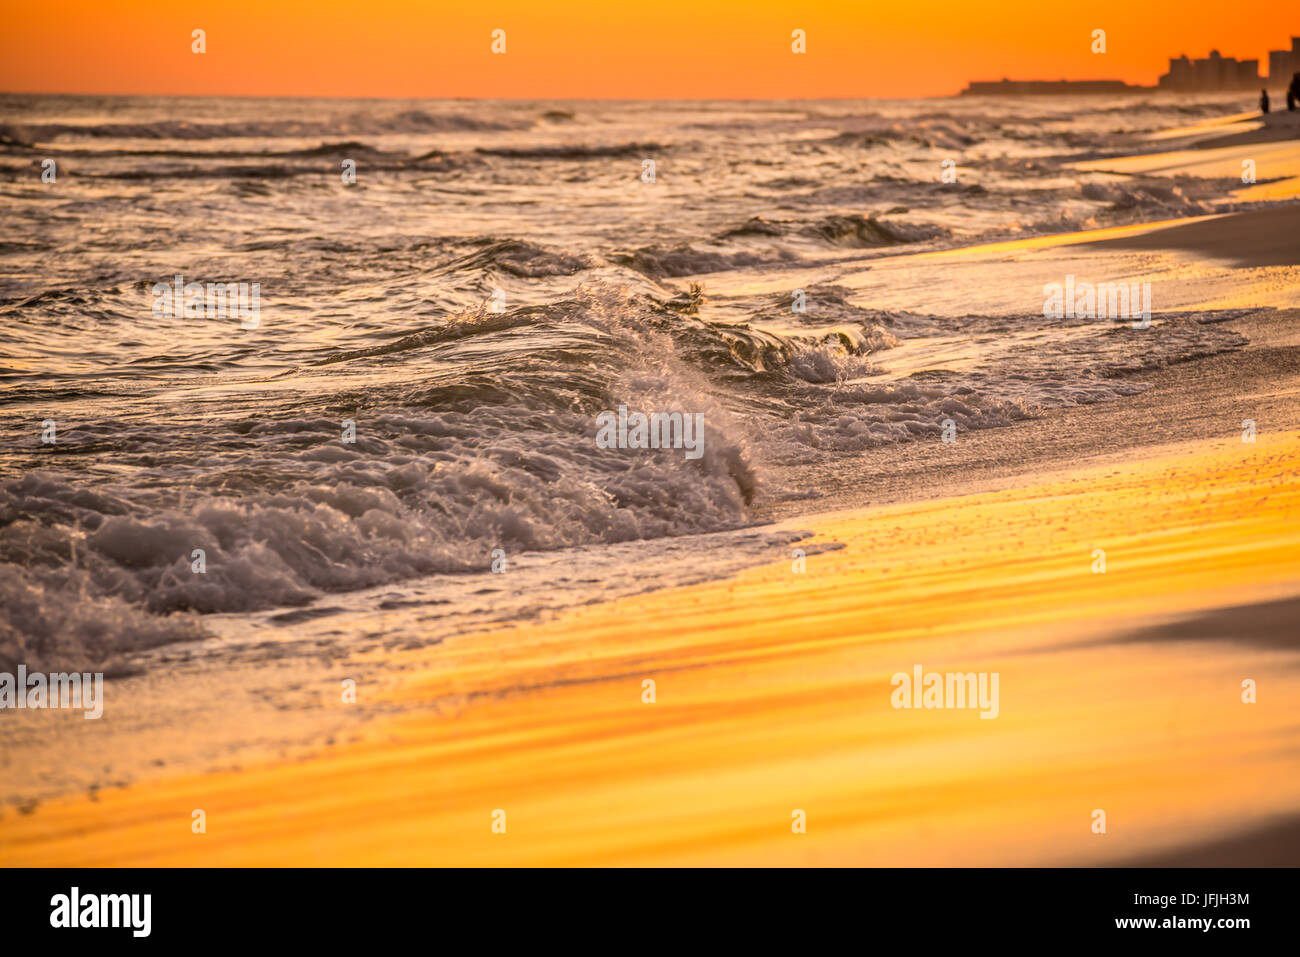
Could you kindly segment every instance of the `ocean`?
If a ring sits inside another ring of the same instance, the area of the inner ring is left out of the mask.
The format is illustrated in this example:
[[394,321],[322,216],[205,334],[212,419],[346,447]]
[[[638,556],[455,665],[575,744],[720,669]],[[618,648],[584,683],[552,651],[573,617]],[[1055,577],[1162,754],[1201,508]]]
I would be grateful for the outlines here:
[[[1226,210],[1221,187],[1200,179],[1076,172],[1069,164],[1149,148],[1148,133],[1243,109],[1232,98],[1046,97],[895,101],[693,102],[370,101],[3,95],[0,109],[0,668],[133,669],[142,650],[179,645],[227,655],[288,641],[345,646],[363,638],[419,643],[633,592],[702,580],[797,553],[799,536],[764,525],[775,504],[797,502],[811,514],[855,455],[910,447],[1142,391],[1142,371],[1243,344],[1213,313],[1159,315],[1165,334],[1138,339],[1115,317],[1046,317],[1038,292],[907,287],[861,291],[873,259]],[[698,456],[676,447],[600,447],[596,420],[621,408],[702,422]]]

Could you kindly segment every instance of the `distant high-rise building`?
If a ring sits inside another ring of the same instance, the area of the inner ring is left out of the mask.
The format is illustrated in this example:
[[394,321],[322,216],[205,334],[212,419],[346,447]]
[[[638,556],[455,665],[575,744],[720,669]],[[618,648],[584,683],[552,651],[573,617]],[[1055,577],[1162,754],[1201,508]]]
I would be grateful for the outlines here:
[[1291,50],[1278,50],[1269,52],[1269,66],[1268,85],[1274,87],[1281,87],[1288,84],[1293,74],[1300,71],[1300,37],[1291,37]]
[[1169,59],[1169,72],[1159,77],[1158,88],[1163,90],[1182,91],[1233,91],[1259,88],[1259,59],[1238,61],[1235,57],[1223,57],[1218,50],[1212,50],[1208,57],[1191,60],[1185,55]]
[[1192,62],[1185,54],[1176,58],[1170,58],[1169,72],[1160,78],[1158,86],[1179,89],[1189,88],[1193,85],[1194,69]]

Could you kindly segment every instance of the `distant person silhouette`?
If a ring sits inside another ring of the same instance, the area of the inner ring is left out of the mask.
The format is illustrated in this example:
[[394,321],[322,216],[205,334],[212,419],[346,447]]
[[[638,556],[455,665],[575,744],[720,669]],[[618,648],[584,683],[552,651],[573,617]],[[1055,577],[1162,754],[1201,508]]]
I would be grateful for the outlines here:
[[1268,114],[1270,110],[1270,100],[1266,89],[1262,89],[1260,97],[1260,109],[1262,114]]
[[1300,72],[1296,72],[1293,76],[1290,84],[1287,90],[1287,105],[1288,111],[1294,111],[1298,100],[1300,100]]

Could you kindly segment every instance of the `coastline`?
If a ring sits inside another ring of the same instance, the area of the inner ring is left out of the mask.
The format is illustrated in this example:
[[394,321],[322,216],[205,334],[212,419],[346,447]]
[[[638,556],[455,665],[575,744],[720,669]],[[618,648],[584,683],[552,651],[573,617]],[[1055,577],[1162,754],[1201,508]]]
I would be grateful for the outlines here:
[[[1166,851],[1281,815],[1300,797],[1291,755],[1300,743],[1293,713],[1300,686],[1295,649],[1251,649],[1213,641],[1114,642],[1132,629],[1228,605],[1249,605],[1300,593],[1299,436],[1274,434],[1251,444],[1226,440],[1139,464],[1078,469],[1068,478],[1000,492],[838,513],[813,521],[818,541],[838,541],[844,549],[809,556],[803,575],[782,561],[718,582],[642,595],[579,610],[554,623],[468,636],[401,655],[402,678],[382,695],[401,711],[366,725],[361,739],[302,760],[261,763],[233,772],[162,778],[118,791],[51,801],[26,815],[5,814],[0,859],[5,864],[277,865],[386,864],[1103,863]],[[997,721],[968,712],[892,709],[889,675],[914,665],[1000,673],[1003,698]],[[1260,683],[1259,704],[1237,701],[1243,676]],[[1088,815],[1100,807],[1110,816],[1107,835],[1091,835]],[[1192,726],[1178,717],[1191,699],[1210,717]],[[790,834],[791,809],[807,811],[808,834]],[[193,809],[207,813],[207,834],[188,832]],[[507,835],[488,828],[495,809],[508,811]],[[1105,575],[1089,568],[1099,544],[1108,549]],[[646,676],[658,682],[654,705],[639,700]]]
[[[304,719],[299,746],[206,770],[184,762],[148,770],[148,757],[164,739],[216,740],[167,709],[199,687],[217,702],[244,665],[190,687],[142,677],[156,691],[131,742],[140,772],[123,784],[0,809],[0,865],[675,864],[1078,864],[1197,860],[1196,847],[1218,847],[1238,864],[1272,863],[1278,843],[1254,836],[1296,805],[1300,646],[1262,647],[1204,635],[1178,638],[1180,624],[1231,606],[1244,621],[1300,594],[1300,327],[1293,243],[1254,227],[1265,217],[1294,222],[1299,205],[1176,223],[873,260],[870,280],[915,268],[1061,272],[1075,262],[1133,263],[1189,276],[1179,308],[1237,307],[1244,348],[1138,374],[1151,388],[1120,400],[1066,409],[1000,429],[964,433],[957,443],[919,442],[863,454],[848,473],[823,476],[824,498],[780,503],[757,517],[793,537],[780,558],[711,582],[663,589],[564,612],[555,620],[457,635],[427,647],[374,650],[323,666],[296,689],[292,706],[261,701],[234,722],[294,724],[309,709],[330,710],[337,734]],[[916,666],[1001,673],[1004,698],[997,721],[973,713],[899,711],[890,706],[890,675]],[[41,752],[86,733],[71,720],[4,756],[7,775]],[[356,675],[365,709],[346,714],[335,707],[339,676]],[[1245,677],[1260,683],[1258,704],[1238,700]],[[1109,833],[1090,833],[1090,813],[1107,810]],[[807,811],[808,834],[791,834],[791,810]],[[508,811],[507,834],[489,830],[493,810]],[[193,810],[206,811],[208,832],[190,833]],[[1205,711],[1195,727],[1182,716],[1189,699]],[[644,679],[657,681],[657,702],[641,703]],[[1259,425],[1254,444],[1240,438],[1245,418]],[[1094,549],[1107,551],[1107,572],[1092,571]],[[805,550],[806,570],[792,571],[792,548]],[[1295,859],[1294,827],[1282,826],[1287,852]],[[1233,236],[1265,237],[1244,252]],[[1272,298],[1251,300],[1262,277]]]

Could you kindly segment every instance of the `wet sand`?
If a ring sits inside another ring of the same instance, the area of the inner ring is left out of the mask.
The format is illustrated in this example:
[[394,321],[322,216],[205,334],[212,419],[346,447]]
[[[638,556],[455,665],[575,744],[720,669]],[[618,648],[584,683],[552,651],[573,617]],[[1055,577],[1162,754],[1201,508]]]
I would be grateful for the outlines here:
[[1190,222],[1158,231],[1108,239],[1097,244],[1100,249],[1165,250],[1188,251],[1207,258],[1227,260],[1245,267],[1300,265],[1300,203]]

